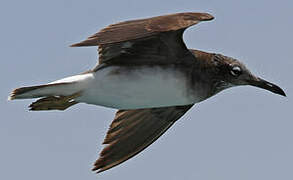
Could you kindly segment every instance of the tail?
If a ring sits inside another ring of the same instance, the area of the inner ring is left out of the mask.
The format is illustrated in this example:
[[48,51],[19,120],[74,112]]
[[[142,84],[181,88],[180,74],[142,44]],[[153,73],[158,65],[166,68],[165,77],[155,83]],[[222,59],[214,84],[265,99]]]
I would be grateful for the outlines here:
[[44,97],[34,102],[29,106],[30,110],[36,111],[45,110],[64,110],[73,105],[79,103],[73,99],[77,98],[81,95],[81,91],[78,91],[72,83],[58,83],[56,84],[51,84],[36,86],[18,88],[12,91],[9,97],[8,96],[8,100],[21,99],[39,98]]
[[42,98],[35,102],[30,105],[30,110],[64,110],[73,105],[79,103],[74,100],[80,96],[83,90],[87,84],[88,80],[87,80],[89,76],[84,74],[85,75],[80,75],[74,76],[43,85],[27,87],[23,87],[13,90],[7,100],[21,99]]
[[[8,100],[21,99],[29,99],[42,97],[47,96],[63,95],[64,96],[69,95],[75,93],[71,90],[70,86],[72,86],[72,83],[58,83],[54,84],[49,84],[36,86],[24,87],[18,88],[13,90],[8,98]],[[72,92],[67,92],[70,91]]]

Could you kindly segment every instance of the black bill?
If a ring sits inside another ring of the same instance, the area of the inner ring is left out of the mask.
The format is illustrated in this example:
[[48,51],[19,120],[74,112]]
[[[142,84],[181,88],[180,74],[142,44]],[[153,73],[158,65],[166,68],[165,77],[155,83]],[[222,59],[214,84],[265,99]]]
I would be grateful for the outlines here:
[[284,96],[286,96],[285,92],[278,86],[265,80],[260,78],[256,78],[256,80],[250,80],[249,83],[250,85],[255,86],[260,88],[265,89],[274,93]]

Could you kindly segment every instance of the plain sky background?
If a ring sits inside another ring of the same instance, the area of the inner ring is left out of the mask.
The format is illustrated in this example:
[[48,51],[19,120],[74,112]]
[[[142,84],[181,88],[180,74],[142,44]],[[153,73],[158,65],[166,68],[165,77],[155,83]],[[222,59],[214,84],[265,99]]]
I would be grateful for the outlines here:
[[[0,124],[0,179],[11,180],[23,179],[36,180],[66,179],[91,180],[137,179],[141,180],[158,179],[243,180],[277,180],[293,180],[293,120],[292,116],[293,76],[292,44],[293,20],[293,0],[270,1],[266,0],[257,1],[209,0],[174,0],[170,1],[148,0],[106,0],[102,1],[94,0],[82,1],[52,0],[48,1],[34,0],[19,1],[11,0],[2,0],[0,8],[0,50],[1,79],[0,100],[1,117]],[[208,12],[215,16],[215,20],[194,26],[185,32],[184,38],[188,47],[213,52],[217,52],[239,59],[247,65],[252,72],[282,87],[289,97],[285,98],[254,87],[239,87],[226,90],[194,107],[157,141],[137,156],[112,169],[97,175],[90,170],[102,147],[101,143],[116,110],[91,105],[79,104],[63,112],[29,112],[27,106],[33,101],[25,100],[8,102],[7,97],[10,91],[17,87],[45,83],[88,70],[96,64],[97,57],[96,48],[70,48],[69,45],[80,41],[107,25],[120,21],[186,11]]]

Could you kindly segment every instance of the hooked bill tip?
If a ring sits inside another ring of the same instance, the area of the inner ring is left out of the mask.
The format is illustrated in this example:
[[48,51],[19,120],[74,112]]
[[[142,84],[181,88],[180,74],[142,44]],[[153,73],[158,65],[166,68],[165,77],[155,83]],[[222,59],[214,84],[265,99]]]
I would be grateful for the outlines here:
[[280,88],[278,91],[274,92],[275,93],[285,97],[287,97],[287,96],[284,91]]
[[254,80],[250,82],[251,85],[264,89],[265,89],[272,92],[276,94],[278,94],[285,97],[287,96],[285,92],[278,86],[263,79],[259,78],[256,79],[258,80]]

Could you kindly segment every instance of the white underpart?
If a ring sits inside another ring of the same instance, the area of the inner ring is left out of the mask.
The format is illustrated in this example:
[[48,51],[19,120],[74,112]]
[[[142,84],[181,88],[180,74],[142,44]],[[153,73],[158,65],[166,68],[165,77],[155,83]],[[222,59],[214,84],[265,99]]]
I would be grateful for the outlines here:
[[181,71],[175,70],[172,66],[163,68],[156,66],[147,66],[134,68],[114,66],[111,66],[101,69],[96,72],[83,74],[69,77],[55,81],[48,84],[58,84],[56,85],[38,89],[28,92],[17,98],[31,98],[35,94],[40,96],[49,94],[58,96],[59,95],[71,95],[77,92],[81,92],[81,96],[75,99],[76,101],[120,109],[132,109],[158,107],[185,105],[195,103],[201,100],[194,92],[190,95],[189,87],[187,87],[187,83],[185,78]]
[[82,94],[74,100],[76,101],[120,109],[133,109],[185,105],[195,103],[201,101],[194,91],[191,92],[188,86],[188,82],[182,72],[171,66],[162,68],[159,66],[145,66],[129,67],[111,66],[103,68],[95,72],[72,76],[49,83],[53,85],[42,87],[20,94],[14,95],[13,99],[20,99],[53,96],[68,96],[79,92]]
[[158,107],[190,104],[200,100],[195,97],[190,98],[187,94],[186,80],[180,71],[174,71],[174,68],[147,67],[134,69],[124,69],[128,67],[111,66],[98,70],[97,72],[74,76],[66,78],[54,82],[52,83],[75,82],[71,90],[82,90],[82,95],[75,100],[77,101],[92,104],[121,109],[130,109],[143,108]]

